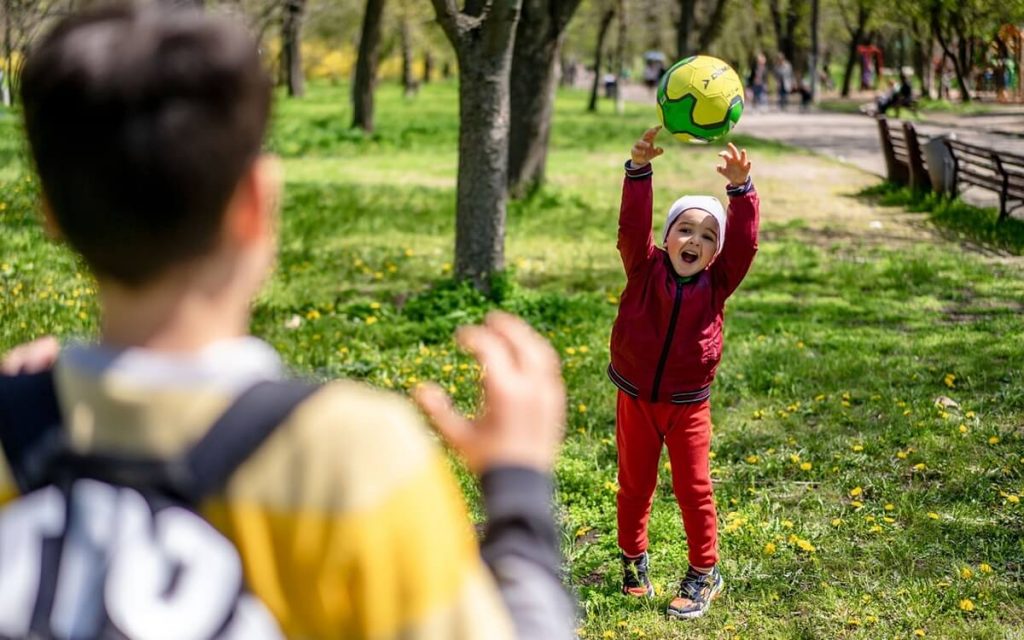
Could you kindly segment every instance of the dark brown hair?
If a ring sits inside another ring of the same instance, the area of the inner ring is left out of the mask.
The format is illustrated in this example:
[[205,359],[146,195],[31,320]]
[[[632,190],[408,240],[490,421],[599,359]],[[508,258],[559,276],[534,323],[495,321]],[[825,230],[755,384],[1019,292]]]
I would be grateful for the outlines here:
[[228,200],[260,151],[270,108],[270,81],[262,67],[256,45],[241,25],[195,10],[116,5],[74,15],[61,21],[29,54],[21,81],[26,131],[45,197],[66,239],[98,275],[132,286],[145,284],[171,265],[203,255],[215,246]]

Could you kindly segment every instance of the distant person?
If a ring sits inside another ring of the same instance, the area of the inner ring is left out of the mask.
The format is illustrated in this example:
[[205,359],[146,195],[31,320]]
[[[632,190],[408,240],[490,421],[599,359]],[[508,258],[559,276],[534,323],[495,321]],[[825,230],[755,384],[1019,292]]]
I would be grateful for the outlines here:
[[723,306],[747,274],[757,250],[759,200],[748,174],[751,166],[746,153],[730,144],[718,173],[727,179],[728,210],[712,195],[683,196],[671,206],[657,238],[652,236],[653,187],[651,162],[664,151],[654,143],[660,127],[649,129],[633,146],[623,182],[617,241],[627,280],[611,335],[611,361],[606,372],[617,389],[616,437],[618,458],[617,534],[623,568],[623,594],[648,599],[655,595],[649,576],[648,525],[662,449],[667,448],[671,463],[672,485],[685,527],[689,565],[666,612],[670,618],[687,619],[704,615],[723,588],[724,580],[718,566],[717,518],[709,467],[711,432],[711,387],[721,357]]
[[25,129],[42,192],[47,226],[62,237],[95,276],[102,318],[98,344],[68,344],[57,357],[53,339],[24,349],[43,348],[43,371],[0,379],[0,496],[18,499],[0,510],[5,606],[0,637],[37,638],[572,638],[573,607],[559,580],[558,536],[551,513],[551,471],[564,422],[564,389],[555,352],[522,321],[504,314],[489,315],[482,326],[461,329],[458,340],[485,368],[482,417],[472,422],[456,414],[438,387],[423,388],[416,397],[474,474],[481,475],[486,534],[480,550],[457,481],[417,412],[402,398],[349,380],[316,386],[289,380],[280,357],[270,345],[249,335],[251,302],[270,272],[276,251],[281,164],[262,150],[273,86],[245,27],[216,14],[125,4],[68,16],[32,48],[20,80]]
[[785,55],[780,52],[777,57],[774,72],[776,78],[778,97],[778,102],[780,110],[785,111],[787,107],[789,94],[794,90],[794,78],[793,67]]
[[766,86],[767,80],[767,60],[763,53],[758,52],[755,57],[749,73],[748,84],[752,93],[752,100],[754,109],[759,110],[764,108],[766,101],[767,90]]

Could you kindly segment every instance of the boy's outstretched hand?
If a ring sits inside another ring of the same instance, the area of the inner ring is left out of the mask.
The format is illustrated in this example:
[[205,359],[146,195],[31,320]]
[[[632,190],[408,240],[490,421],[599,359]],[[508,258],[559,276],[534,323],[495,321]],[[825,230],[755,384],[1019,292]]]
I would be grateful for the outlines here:
[[414,398],[452,448],[461,455],[472,472],[479,475],[492,468],[504,466],[527,467],[543,473],[551,473],[564,432],[566,397],[558,356],[549,343],[522,320],[506,313],[490,312],[482,325],[461,327],[456,334],[458,343],[475,357],[482,367],[481,382],[483,401],[477,418],[470,420],[455,410],[448,395],[437,385],[430,383],[416,387]]
[[736,186],[742,185],[746,182],[751,168],[751,163],[748,159],[746,150],[739,151],[730,141],[727,151],[720,152],[719,156],[725,160],[725,165],[716,167],[717,171],[728,179],[730,184]]
[[663,148],[654,146],[654,140],[662,128],[660,125],[649,129],[643,134],[642,138],[633,145],[631,152],[631,160],[634,167],[642,166],[647,164],[664,152]]

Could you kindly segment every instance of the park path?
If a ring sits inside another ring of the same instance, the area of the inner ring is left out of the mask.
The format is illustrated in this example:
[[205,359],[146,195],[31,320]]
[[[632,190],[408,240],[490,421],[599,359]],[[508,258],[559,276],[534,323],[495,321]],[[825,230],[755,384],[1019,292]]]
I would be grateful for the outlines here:
[[[803,113],[792,110],[764,112],[748,111],[734,131],[811,150],[853,165],[876,175],[885,176],[885,166],[875,120],[864,115],[814,111]],[[957,116],[949,114],[931,115],[914,125],[920,133],[930,137],[952,133],[959,139],[994,149],[1024,154],[1024,110],[977,116]]]

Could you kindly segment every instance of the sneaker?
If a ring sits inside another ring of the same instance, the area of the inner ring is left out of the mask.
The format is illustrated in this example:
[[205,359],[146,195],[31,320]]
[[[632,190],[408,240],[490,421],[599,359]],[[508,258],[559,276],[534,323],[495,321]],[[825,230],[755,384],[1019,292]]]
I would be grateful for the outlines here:
[[625,554],[621,555],[623,570],[623,577],[622,594],[637,597],[654,597],[654,590],[648,576],[649,562],[648,552],[644,552],[639,558],[628,558]]
[[710,573],[704,574],[696,571],[691,567],[681,582],[678,594],[670,603],[666,611],[668,618],[683,619],[690,619],[703,616],[710,607],[712,601],[720,594],[724,587],[724,581],[719,570],[715,566]]

